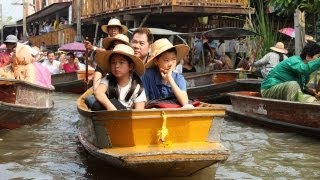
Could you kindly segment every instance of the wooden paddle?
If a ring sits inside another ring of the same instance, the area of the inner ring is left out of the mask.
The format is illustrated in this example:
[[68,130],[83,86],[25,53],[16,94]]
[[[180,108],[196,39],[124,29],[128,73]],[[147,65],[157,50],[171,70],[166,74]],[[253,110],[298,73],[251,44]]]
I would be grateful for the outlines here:
[[[86,69],[86,77],[85,81],[87,85],[87,90],[88,88],[89,83],[88,76],[88,65],[89,61],[88,58],[89,54],[89,50],[87,47],[85,53],[86,68],[85,71]],[[87,41],[89,41],[87,36],[85,39]]]
[[318,93],[320,90],[320,78],[316,86],[316,92]]

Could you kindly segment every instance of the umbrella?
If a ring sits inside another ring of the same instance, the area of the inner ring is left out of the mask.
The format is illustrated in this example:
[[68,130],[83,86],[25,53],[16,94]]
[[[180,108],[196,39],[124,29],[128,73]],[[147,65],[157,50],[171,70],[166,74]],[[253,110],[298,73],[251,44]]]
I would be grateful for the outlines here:
[[296,37],[295,36],[295,32],[294,28],[289,28],[291,27],[287,28],[284,28],[279,30],[279,32],[288,36],[292,38]]
[[72,42],[74,43],[70,43],[62,45],[58,50],[61,51],[79,52],[85,52],[86,50],[86,49],[83,43],[77,42]]
[[[295,38],[295,32],[294,28],[282,28],[284,29],[280,29],[279,32],[288,36],[292,38]],[[306,34],[305,35],[305,41],[308,42],[306,41],[311,41],[315,42],[315,39],[313,38],[314,37]]]

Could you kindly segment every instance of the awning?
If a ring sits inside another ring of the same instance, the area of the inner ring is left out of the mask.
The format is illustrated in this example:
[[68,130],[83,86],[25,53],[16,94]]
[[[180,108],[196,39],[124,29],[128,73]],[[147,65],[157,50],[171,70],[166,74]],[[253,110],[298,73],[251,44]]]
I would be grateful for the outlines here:
[[[35,21],[39,19],[42,19],[47,16],[52,15],[60,11],[60,12],[64,10],[64,9],[69,7],[72,3],[73,2],[62,2],[60,3],[54,3],[46,7],[40,11],[37,12],[31,15],[26,18],[27,23],[29,23]],[[18,24],[22,23],[22,19],[18,21],[17,20],[17,25]]]
[[[154,36],[155,35],[187,35],[191,33],[189,33],[175,32],[171,30],[164,29],[158,28],[148,28]],[[132,33],[138,28],[131,28],[133,29],[129,29],[129,33],[133,34]]]
[[260,35],[255,32],[250,30],[249,30],[241,28],[231,27],[227,27],[223,28],[218,28],[207,31],[204,31],[203,34],[208,37],[208,36],[216,38],[223,38],[225,39],[236,38],[244,36],[255,36]]

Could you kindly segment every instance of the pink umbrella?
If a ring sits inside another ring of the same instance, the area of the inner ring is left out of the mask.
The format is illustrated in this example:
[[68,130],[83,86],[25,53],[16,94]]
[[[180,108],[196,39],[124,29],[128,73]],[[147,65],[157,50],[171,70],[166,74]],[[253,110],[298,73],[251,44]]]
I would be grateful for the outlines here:
[[72,42],[74,43],[70,43],[62,45],[59,49],[59,50],[63,51],[78,52],[85,52],[86,50],[84,44],[79,42]]
[[295,32],[294,28],[289,28],[291,27],[287,28],[284,28],[279,30],[279,32],[288,36],[292,38],[296,37],[295,36]]
[[[280,29],[279,32],[288,36],[292,38],[295,38],[295,32],[294,28],[282,28],[284,29]],[[308,41],[306,40],[313,41],[315,42],[315,40],[312,36],[305,34],[305,39],[306,43]]]

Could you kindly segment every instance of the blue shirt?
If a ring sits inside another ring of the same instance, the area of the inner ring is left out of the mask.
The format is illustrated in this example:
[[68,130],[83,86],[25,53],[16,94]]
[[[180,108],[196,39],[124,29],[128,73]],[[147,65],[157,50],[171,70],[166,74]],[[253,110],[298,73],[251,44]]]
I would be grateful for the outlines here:
[[[146,70],[144,74],[141,78],[145,91],[147,98],[150,100],[162,98],[171,97],[175,97],[170,85],[163,84],[161,80],[161,75],[158,69],[154,68],[150,68]],[[172,76],[175,82],[182,91],[186,91],[186,82],[184,78],[181,74],[174,72],[172,72]]]

